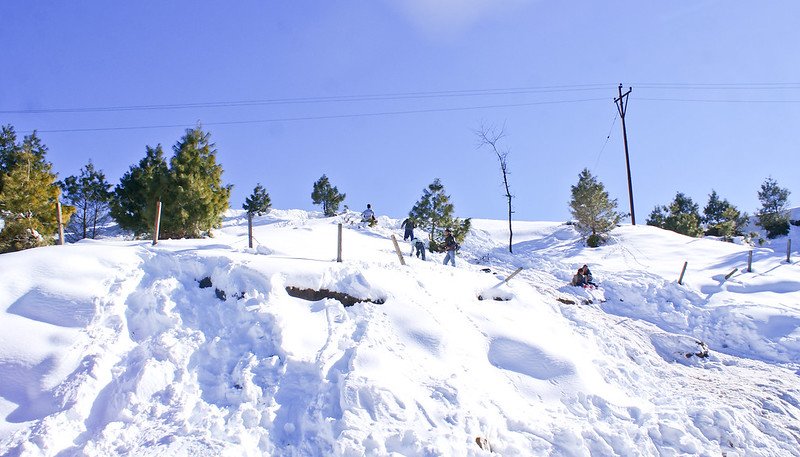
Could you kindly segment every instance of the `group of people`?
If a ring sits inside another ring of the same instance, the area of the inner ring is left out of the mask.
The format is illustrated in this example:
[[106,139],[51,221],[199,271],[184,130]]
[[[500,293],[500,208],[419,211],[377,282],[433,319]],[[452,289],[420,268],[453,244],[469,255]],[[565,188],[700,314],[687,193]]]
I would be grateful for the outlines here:
[[[418,238],[414,234],[415,222],[411,218],[407,218],[402,222],[401,226],[404,230],[404,241],[409,240],[412,248],[411,255],[416,253],[416,257],[426,261],[425,252],[426,248],[425,243],[422,239]],[[445,237],[443,246],[446,253],[443,264],[447,265],[449,263],[455,267],[455,253],[458,246],[450,229],[446,228],[444,234]]]
[[578,269],[576,274],[573,277],[571,284],[574,286],[580,286],[584,287],[589,286],[597,286],[593,281],[592,275],[587,265],[584,265]]
[[[410,255],[415,255],[423,260],[426,260],[426,245],[423,239],[417,238],[414,234],[414,230],[416,225],[413,219],[409,217],[402,222],[401,226],[404,230],[404,241],[409,241],[412,248]],[[455,267],[455,255],[458,245],[451,230],[448,227],[444,232],[444,239],[443,248],[446,253],[443,264],[447,265],[448,263]],[[362,213],[361,222],[366,223],[370,226],[374,226],[377,222],[371,204],[367,204],[367,208]]]

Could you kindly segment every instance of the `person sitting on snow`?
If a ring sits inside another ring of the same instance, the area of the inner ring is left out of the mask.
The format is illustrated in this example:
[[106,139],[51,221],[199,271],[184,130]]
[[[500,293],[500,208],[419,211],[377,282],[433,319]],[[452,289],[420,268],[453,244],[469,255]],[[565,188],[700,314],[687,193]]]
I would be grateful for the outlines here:
[[571,281],[572,286],[581,287],[585,285],[586,283],[586,279],[584,275],[583,274],[583,267],[582,267],[577,270],[577,273],[573,276],[572,283]]
[[377,222],[375,218],[373,210],[371,208],[371,204],[367,204],[367,209],[362,212],[362,222],[364,222],[368,223],[370,227],[374,226]]
[[584,278],[584,282],[585,284],[590,285],[597,287],[597,286],[593,281],[593,277],[587,265],[586,264],[584,264],[580,271]]

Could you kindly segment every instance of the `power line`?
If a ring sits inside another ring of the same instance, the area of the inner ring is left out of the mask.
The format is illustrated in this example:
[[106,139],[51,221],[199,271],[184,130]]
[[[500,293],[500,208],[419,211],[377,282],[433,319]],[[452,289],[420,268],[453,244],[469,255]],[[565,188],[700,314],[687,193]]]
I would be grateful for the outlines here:
[[776,99],[768,100],[740,99],[711,99],[689,98],[651,98],[653,97],[641,98],[636,97],[637,101],[660,101],[683,102],[719,103],[754,103],[765,104],[770,103],[793,104],[800,103],[800,100],[780,100]]
[[[541,105],[564,104],[597,101],[607,101],[607,97],[595,98],[530,102],[524,103],[490,105],[448,108],[439,108],[412,110],[330,115],[277,118],[253,120],[228,121],[201,123],[205,126],[236,125],[278,122],[318,120],[365,117],[396,115],[421,114],[426,113],[463,111],[496,108],[508,108]],[[110,127],[63,129],[37,130],[38,133],[55,133],[78,132],[109,131],[167,128],[187,128],[196,125],[196,123],[170,124],[143,126],[132,126]]]
[[614,126],[619,114],[617,111],[615,114],[605,140],[601,149],[597,156],[593,169],[597,170],[596,169],[602,154],[608,143]]
[[204,108],[237,107],[291,104],[329,103],[371,101],[409,100],[418,99],[510,95],[546,93],[593,91],[606,89],[607,85],[599,84],[584,84],[580,85],[548,86],[489,89],[455,90],[447,91],[415,92],[333,96],[266,99],[165,104],[113,106],[97,107],[46,108],[36,109],[14,110],[0,110],[0,114],[40,114],[63,113],[128,111],[161,110]]

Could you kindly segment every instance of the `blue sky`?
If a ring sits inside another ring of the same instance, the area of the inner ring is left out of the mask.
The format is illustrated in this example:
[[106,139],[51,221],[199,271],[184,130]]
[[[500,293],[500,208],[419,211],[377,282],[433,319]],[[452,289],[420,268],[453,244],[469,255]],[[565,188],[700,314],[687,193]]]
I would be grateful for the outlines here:
[[[756,193],[767,175],[791,190],[790,203],[800,204],[797,124],[800,119],[799,2],[734,2],[534,1],[369,1],[263,2],[152,1],[134,2],[47,2],[5,1],[0,4],[0,62],[0,124],[13,124],[19,133],[37,129],[50,150],[48,158],[62,178],[75,173],[90,159],[114,182],[144,155],[146,145],[163,144],[168,151],[187,128],[201,122],[215,140],[226,183],[235,185],[230,205],[237,209],[259,181],[268,189],[275,207],[312,209],[310,195],[313,182],[324,173],[347,197],[345,204],[358,211],[370,202],[379,214],[402,217],[434,178],[441,178],[461,217],[505,218],[505,205],[497,161],[488,150],[477,149],[473,131],[481,125],[504,126],[517,220],[566,220],[571,186],[585,166],[601,180],[624,212],[629,210],[621,128],[613,102],[619,82],[633,89],[626,114],[637,220],[641,224],[655,205],[667,203],[681,190],[703,207],[712,188],[743,210],[751,213],[759,207]],[[60,109],[122,107],[114,110],[54,111]]]

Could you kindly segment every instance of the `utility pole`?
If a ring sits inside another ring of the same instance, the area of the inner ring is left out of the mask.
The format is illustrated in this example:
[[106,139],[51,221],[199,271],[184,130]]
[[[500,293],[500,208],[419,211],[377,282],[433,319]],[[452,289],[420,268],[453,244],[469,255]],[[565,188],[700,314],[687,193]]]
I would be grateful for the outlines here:
[[628,186],[632,225],[636,225],[635,220],[634,202],[633,195],[628,146],[625,120],[625,116],[627,108],[628,97],[632,90],[630,87],[626,93],[622,94],[622,84],[619,84],[618,89],[619,93],[619,97],[614,99],[615,105],[617,107],[621,120],[622,125],[624,146],[627,171]]

